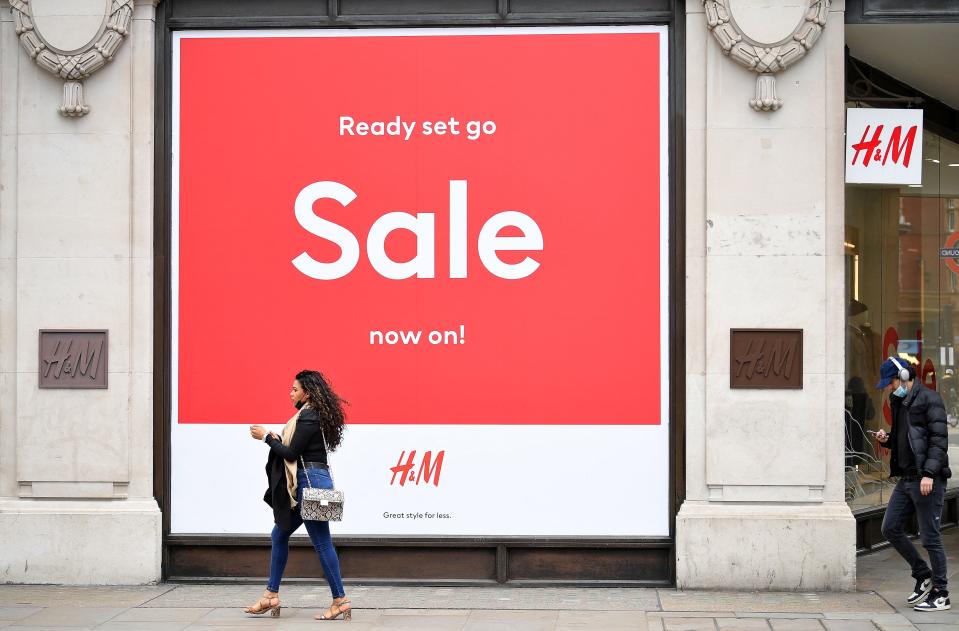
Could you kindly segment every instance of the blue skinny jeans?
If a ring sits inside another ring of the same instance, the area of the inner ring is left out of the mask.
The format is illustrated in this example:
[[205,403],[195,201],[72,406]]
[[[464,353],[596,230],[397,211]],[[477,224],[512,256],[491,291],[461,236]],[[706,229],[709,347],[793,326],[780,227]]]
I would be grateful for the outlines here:
[[[288,561],[290,536],[303,524],[318,555],[323,572],[335,599],[345,596],[337,553],[334,548],[328,521],[305,521],[300,517],[299,506],[303,488],[307,486],[306,474],[303,469],[297,469],[297,498],[298,505],[288,531],[275,525],[271,533],[272,545],[271,552],[270,575],[267,590],[278,592],[283,574]],[[316,488],[333,489],[333,483],[329,472],[324,469],[308,468],[310,482]]]

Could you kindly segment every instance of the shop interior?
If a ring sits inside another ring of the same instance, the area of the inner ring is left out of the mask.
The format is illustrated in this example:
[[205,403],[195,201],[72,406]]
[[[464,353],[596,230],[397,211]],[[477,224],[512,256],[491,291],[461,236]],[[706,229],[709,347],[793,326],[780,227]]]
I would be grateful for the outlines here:
[[[889,451],[878,444],[873,432],[890,429],[890,405],[876,387],[880,362],[893,355],[915,364],[923,384],[940,392],[946,405],[950,432],[950,460],[959,472],[959,333],[959,256],[952,256],[959,247],[959,85],[954,64],[959,57],[959,24],[847,24],[846,107],[915,108],[923,109],[922,184],[903,185],[846,185],[845,199],[846,333],[845,439],[846,498],[854,512],[885,506],[894,484],[889,479]],[[948,480],[953,493],[959,493],[959,475]]]

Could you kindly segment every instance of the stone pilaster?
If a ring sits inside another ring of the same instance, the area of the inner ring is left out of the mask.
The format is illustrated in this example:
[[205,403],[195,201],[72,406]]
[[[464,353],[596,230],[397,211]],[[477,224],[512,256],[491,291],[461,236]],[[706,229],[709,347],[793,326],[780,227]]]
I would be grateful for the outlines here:
[[[844,500],[843,428],[844,336],[843,278],[843,88],[844,2],[833,2],[819,41],[799,61],[775,75],[782,107],[774,111],[754,111],[748,102],[755,93],[756,74],[729,59],[711,35],[702,0],[687,1],[687,260],[687,334],[687,498],[677,518],[677,578],[680,588],[806,589],[855,589],[855,522]],[[804,330],[803,390],[731,390],[729,384],[730,328],[796,328]],[[793,9],[799,25],[808,2],[781,2],[779,8],[763,2],[732,3],[742,23],[769,26]]]
[[[0,538],[18,544],[0,547],[0,582],[85,584],[154,582],[160,578],[161,516],[153,495],[152,458],[153,283],[152,278],[154,35],[155,1],[135,2],[125,43],[110,50],[112,58],[85,81],[91,110],[83,117],[66,117],[57,111],[63,96],[63,80],[37,64],[19,44],[8,3],[0,2],[0,290]],[[109,329],[109,387],[105,390],[39,390],[37,332],[45,328]],[[49,37],[89,27],[70,0],[44,5]]]

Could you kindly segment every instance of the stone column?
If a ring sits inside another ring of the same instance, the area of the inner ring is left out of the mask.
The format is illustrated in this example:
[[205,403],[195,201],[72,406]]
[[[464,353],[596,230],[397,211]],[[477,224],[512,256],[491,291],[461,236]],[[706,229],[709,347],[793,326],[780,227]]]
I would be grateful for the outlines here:
[[[756,96],[756,74],[728,58],[708,30],[703,0],[687,0],[687,92],[686,380],[686,499],[677,518],[677,579],[679,587],[808,590],[851,590],[855,588],[855,522],[844,500],[844,185],[843,162],[844,102],[844,3],[834,0],[821,38],[805,56],[777,75],[777,92],[784,105],[777,111],[754,111],[748,102]],[[802,390],[730,390],[730,328],[798,328],[804,331],[804,369]],[[739,26],[775,30],[777,20],[797,18],[809,2],[742,0],[732,3]]]
[[[160,580],[161,514],[153,497],[152,460],[153,283],[152,278],[153,212],[154,0],[135,0],[128,35],[111,60],[84,81],[84,99],[91,111],[79,118],[59,114],[65,82],[36,64],[18,42],[8,2],[0,1],[0,467],[0,548],[0,582],[83,584],[142,584]],[[104,390],[54,390],[38,388],[38,331],[42,329],[109,329],[109,387]],[[62,0],[43,4],[44,15],[36,23],[48,40],[79,41],[104,4]]]

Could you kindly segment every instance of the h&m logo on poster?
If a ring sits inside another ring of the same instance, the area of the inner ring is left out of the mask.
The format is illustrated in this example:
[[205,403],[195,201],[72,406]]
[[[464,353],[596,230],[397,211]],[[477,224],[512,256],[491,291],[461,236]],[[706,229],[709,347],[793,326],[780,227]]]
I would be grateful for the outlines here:
[[863,108],[847,108],[845,176],[846,183],[905,184],[922,184],[922,129],[923,125],[922,110]]
[[441,449],[435,453],[431,450],[425,452],[417,462],[416,458],[417,450],[408,451],[403,450],[396,465],[389,469],[392,474],[390,486],[397,484],[402,487],[409,483],[416,485],[432,483],[437,488],[440,483],[440,478],[446,451]]

